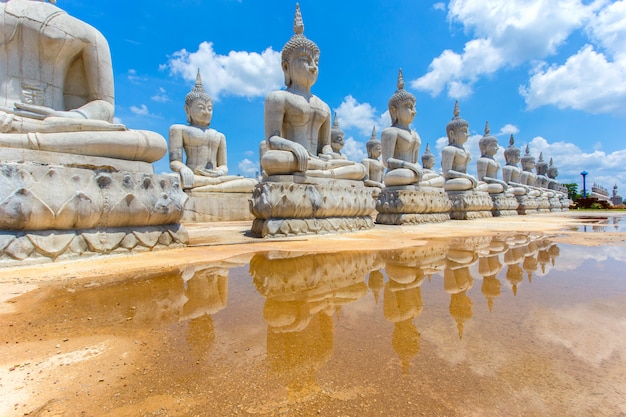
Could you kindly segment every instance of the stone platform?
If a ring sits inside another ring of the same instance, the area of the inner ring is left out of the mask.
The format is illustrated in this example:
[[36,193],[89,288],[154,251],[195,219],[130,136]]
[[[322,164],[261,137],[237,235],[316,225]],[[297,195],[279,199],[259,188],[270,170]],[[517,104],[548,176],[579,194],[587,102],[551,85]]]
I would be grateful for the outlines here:
[[[37,151],[3,151],[0,168],[0,265],[10,265],[14,263],[39,263],[60,259],[82,257],[118,251],[131,252],[181,246],[187,242],[187,234],[179,223],[187,197],[182,191],[176,178],[169,175],[154,175],[150,164],[96,157],[89,157]],[[22,162],[26,160],[52,161],[47,163]]]
[[519,204],[517,200],[514,195],[505,193],[498,194],[490,194],[493,204],[492,215],[495,217],[513,216],[518,215],[517,209]]
[[536,214],[538,213],[538,209],[539,203],[537,199],[533,197],[530,197],[526,195],[520,196],[515,196],[519,204],[517,210],[519,215]]
[[266,237],[343,232],[371,229],[374,225],[371,215],[375,207],[372,187],[364,187],[363,181],[336,180],[295,175],[269,176],[255,187],[250,205],[250,211],[255,217],[251,232],[255,237]]
[[255,218],[250,211],[250,201],[252,198],[252,193],[238,193],[208,192],[196,191],[192,190],[185,193],[190,197],[187,201],[182,219],[183,222],[202,222],[225,221],[237,221],[252,220]]
[[492,217],[493,203],[488,193],[483,191],[448,191],[447,194],[451,202],[450,218],[456,220],[467,220]]
[[450,219],[449,211],[451,207],[451,203],[446,193],[442,188],[430,187],[408,186],[400,187],[387,187],[380,192],[376,201],[376,209],[378,213],[375,223],[382,224],[395,225],[429,223],[446,221]]

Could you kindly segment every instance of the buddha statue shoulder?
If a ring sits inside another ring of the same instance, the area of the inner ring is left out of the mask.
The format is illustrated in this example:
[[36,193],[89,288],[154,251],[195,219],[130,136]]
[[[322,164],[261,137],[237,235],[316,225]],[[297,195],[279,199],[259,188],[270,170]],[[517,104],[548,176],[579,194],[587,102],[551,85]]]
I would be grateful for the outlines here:
[[[183,189],[193,189],[197,191],[226,192],[250,192],[256,184],[256,180],[239,176],[228,175],[226,138],[224,134],[214,129],[209,127],[213,116],[213,103],[202,84],[200,70],[198,70],[195,86],[186,96],[184,108],[187,116],[187,125],[179,124],[172,125],[169,130],[169,150],[170,168],[181,175]],[[187,156],[183,163],[183,154]]]
[[261,157],[261,167],[266,175],[286,175],[298,173],[313,177],[321,177],[360,180],[365,176],[365,169],[361,164],[345,159],[322,158],[323,149],[331,144],[331,115],[329,106],[310,91],[317,79],[320,50],[316,44],[304,36],[304,26],[299,6],[296,6],[296,13],[294,21],[294,34],[282,49],[281,58],[286,89],[271,92],[266,96],[264,110],[266,150]]

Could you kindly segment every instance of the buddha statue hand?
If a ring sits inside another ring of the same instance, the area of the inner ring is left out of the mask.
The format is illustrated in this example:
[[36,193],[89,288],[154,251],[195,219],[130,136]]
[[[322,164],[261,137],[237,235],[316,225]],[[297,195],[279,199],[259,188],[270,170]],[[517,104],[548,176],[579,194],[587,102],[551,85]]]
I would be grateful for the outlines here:
[[308,162],[310,155],[306,148],[302,145],[298,143],[288,139],[283,138],[277,135],[269,137],[268,144],[268,148],[272,150],[278,150],[289,151],[294,154],[297,162],[299,172],[305,172],[308,167]]
[[196,168],[193,172],[197,175],[209,177],[219,177],[225,175],[224,171],[217,169],[219,170],[211,170],[203,168]]
[[2,111],[0,111],[0,133],[7,133],[11,131],[13,126],[12,127],[14,116],[13,114],[9,114]]
[[58,111],[48,107],[44,106],[30,104],[24,103],[15,103],[15,107],[16,113],[23,113],[27,117],[31,117],[40,119],[48,117],[60,117],[64,118],[85,119],[88,117],[78,111],[73,110],[71,111]]
[[179,170],[179,173],[181,177],[182,181],[182,185],[183,189],[188,189],[193,187],[194,181],[194,173],[189,167],[185,166],[181,166]]

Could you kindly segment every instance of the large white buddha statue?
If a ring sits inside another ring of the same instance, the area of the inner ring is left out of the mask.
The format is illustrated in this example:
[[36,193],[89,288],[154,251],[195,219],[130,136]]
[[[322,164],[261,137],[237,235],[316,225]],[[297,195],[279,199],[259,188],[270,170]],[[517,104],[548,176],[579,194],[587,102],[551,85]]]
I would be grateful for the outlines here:
[[443,182],[441,176],[430,171],[425,173],[418,161],[418,154],[421,143],[418,133],[410,128],[416,114],[415,106],[416,102],[415,96],[404,89],[404,80],[401,68],[398,73],[397,89],[388,102],[388,108],[392,123],[390,127],[384,129],[381,134],[382,148],[382,162],[388,170],[383,180],[386,186],[398,186],[415,185],[440,187]]
[[125,126],[113,123],[114,107],[114,85],[110,51],[106,40],[101,33],[91,26],[71,16],[53,4],[38,0],[2,0],[0,4],[0,36],[2,40],[0,51],[0,147],[38,150],[148,162],[154,162],[164,155],[167,147],[164,138],[153,132],[127,130]]
[[466,191],[470,190],[487,191],[489,186],[483,181],[479,181],[471,175],[467,173],[467,167],[471,157],[470,153],[462,146],[467,142],[469,135],[469,126],[468,122],[461,118],[458,102],[455,102],[454,112],[454,116],[450,122],[445,126],[449,144],[442,149],[442,167],[443,175],[446,180],[444,187],[445,191]]
[[[203,87],[199,69],[198,71],[195,86],[186,96],[184,109],[187,115],[188,125],[176,124],[171,126],[169,130],[169,150],[170,168],[181,175],[183,188],[199,191],[222,192],[251,192],[256,184],[256,180],[239,176],[228,175],[226,137],[221,132],[209,127],[213,114],[213,102]],[[187,161],[183,162],[183,152],[186,156]]]
[[281,57],[286,89],[272,92],[267,95],[264,110],[266,150],[261,157],[261,168],[267,176],[301,173],[311,177],[319,177],[360,180],[366,175],[363,165],[344,159],[329,159],[320,157],[325,146],[331,145],[331,114],[329,106],[311,92],[311,87],[317,81],[320,50],[316,44],[304,36],[304,25],[298,4],[294,21],[294,34],[282,49]]
[[491,135],[488,122],[486,122],[484,135],[479,141],[479,146],[481,154],[477,161],[477,175],[478,179],[488,184],[487,191],[491,194],[499,194],[507,190],[508,186],[505,182],[497,178],[500,167],[499,163],[493,158],[499,149],[497,138]]

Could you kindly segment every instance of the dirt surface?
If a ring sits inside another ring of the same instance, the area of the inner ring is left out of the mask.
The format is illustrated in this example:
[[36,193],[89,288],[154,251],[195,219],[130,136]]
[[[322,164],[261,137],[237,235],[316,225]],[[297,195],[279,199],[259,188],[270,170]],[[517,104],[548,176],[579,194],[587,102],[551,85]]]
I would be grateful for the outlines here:
[[[396,227],[376,225],[373,230],[357,233],[275,239],[256,239],[248,236],[249,222],[188,224],[191,247],[129,256],[114,256],[17,268],[0,269],[0,393],[0,416],[104,416],[271,415],[551,415],[571,415],[572,408],[560,402],[573,401],[582,415],[626,415],[626,404],[593,403],[593,393],[559,399],[568,383],[576,391],[576,379],[585,379],[586,368],[576,368],[581,374],[556,377],[549,372],[561,362],[559,349],[540,353],[554,362],[520,362],[502,371],[507,381],[530,379],[551,397],[537,398],[512,382],[508,392],[487,369],[478,372],[465,365],[445,362],[437,355],[438,343],[423,330],[418,370],[403,376],[394,360],[384,359],[389,342],[382,349],[373,347],[386,322],[372,312],[371,327],[352,327],[350,315],[332,330],[326,315],[315,315],[299,342],[265,330],[269,310],[255,291],[232,285],[228,295],[229,312],[184,319],[179,295],[188,289],[179,278],[203,268],[216,269],[206,275],[219,281],[221,270],[229,271],[231,283],[248,273],[241,269],[259,252],[303,254],[402,249],[440,238],[476,237],[514,232],[549,233],[551,242],[588,247],[626,247],[626,233],[606,220],[603,212],[581,215],[574,212]],[[601,361],[590,366],[609,381],[594,383],[606,395],[624,398],[626,385],[623,369],[613,369]],[[444,293],[429,298],[447,309],[449,296]],[[288,355],[297,365],[288,367],[271,357]],[[616,332],[624,334],[624,316],[611,324]],[[205,309],[216,304],[215,313],[226,304],[226,300],[206,302]],[[330,371],[332,363],[341,358],[344,372]],[[237,336],[216,335],[221,328],[233,329]],[[508,404],[495,403],[493,399],[515,395]],[[521,350],[514,355],[521,359],[530,353]],[[474,400],[459,403],[470,392]],[[622,364],[626,358],[622,348],[618,363]],[[364,360],[363,350],[376,353]],[[295,348],[307,361],[292,355]],[[380,392],[380,386],[389,387],[390,392]],[[624,306],[624,293],[618,301]]]

